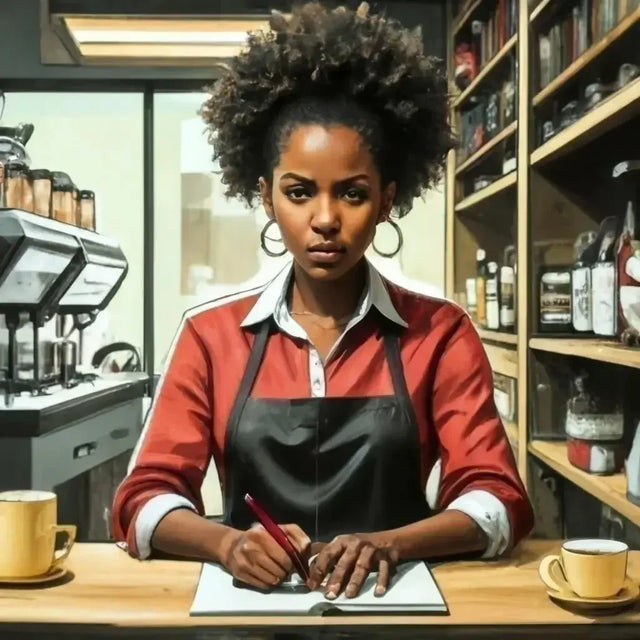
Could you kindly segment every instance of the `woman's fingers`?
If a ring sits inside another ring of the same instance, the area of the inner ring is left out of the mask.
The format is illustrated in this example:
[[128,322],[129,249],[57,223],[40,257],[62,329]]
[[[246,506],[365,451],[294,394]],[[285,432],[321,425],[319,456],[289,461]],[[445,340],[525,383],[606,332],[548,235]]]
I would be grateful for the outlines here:
[[296,524],[287,524],[280,527],[287,536],[294,546],[306,560],[310,555],[311,545],[311,541],[307,534]]
[[364,545],[358,540],[357,540],[346,546],[333,570],[329,579],[325,591],[326,598],[332,599],[336,598],[342,590],[343,587],[350,578]]
[[317,588],[324,580],[327,575],[334,569],[344,550],[344,545],[339,541],[333,541],[322,548],[322,549],[310,567],[310,588]]
[[248,541],[248,551],[268,557],[281,568],[285,575],[291,572],[292,568],[292,562],[290,557],[265,529],[260,525],[255,525],[249,530]]
[[361,551],[357,558],[348,583],[345,590],[346,597],[355,597],[360,591],[364,582],[371,571],[372,565],[376,550],[373,546],[365,546]]
[[378,575],[374,595],[381,596],[385,594],[394,570],[391,564],[387,558],[380,559],[378,566]]

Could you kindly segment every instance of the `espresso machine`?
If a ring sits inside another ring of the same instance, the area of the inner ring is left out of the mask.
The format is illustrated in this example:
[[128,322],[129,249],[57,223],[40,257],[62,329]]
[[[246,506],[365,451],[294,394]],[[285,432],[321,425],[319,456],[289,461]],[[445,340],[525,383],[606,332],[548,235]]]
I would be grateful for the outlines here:
[[[109,303],[119,288],[127,273],[128,263],[116,240],[88,230],[17,209],[0,209],[0,314],[4,319],[8,333],[8,345],[5,377],[0,376],[0,392],[4,391],[5,406],[10,406],[15,396],[25,392],[34,396],[47,394],[60,387],[67,388],[86,381],[92,376],[79,373],[76,368],[76,344],[64,336],[50,344],[51,353],[42,352],[39,337],[41,328],[56,315],[73,318],[73,327],[81,333]],[[18,366],[16,332],[28,324],[32,326],[33,354],[30,366]],[[45,372],[39,360],[47,356],[53,365]]]

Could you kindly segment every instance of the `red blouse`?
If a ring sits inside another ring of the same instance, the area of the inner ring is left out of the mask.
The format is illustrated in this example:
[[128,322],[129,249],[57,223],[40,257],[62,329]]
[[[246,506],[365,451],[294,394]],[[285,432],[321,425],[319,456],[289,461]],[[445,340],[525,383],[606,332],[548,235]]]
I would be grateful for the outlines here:
[[[466,312],[449,301],[419,295],[384,281],[394,308],[407,325],[400,337],[401,358],[418,425],[421,447],[422,488],[437,457],[442,460],[438,508],[445,508],[457,497],[474,489],[486,490],[501,501],[509,517],[512,545],[516,543],[533,528],[532,509],[517,470],[513,454],[494,403],[492,373],[482,344]],[[203,307],[187,314],[172,348],[168,364],[130,466],[130,472],[116,492],[112,516],[115,538],[126,541],[132,554],[136,555],[135,521],[140,511],[150,499],[161,494],[176,494],[185,498],[204,514],[200,488],[212,454],[222,483],[225,477],[224,452],[227,421],[252,345],[253,333],[241,324],[259,298],[258,292],[212,308]],[[361,396],[388,394],[393,390],[382,339],[377,330],[377,315],[371,312],[344,335],[335,354],[325,364],[326,396]],[[304,398],[312,396],[309,380],[309,343],[280,331],[270,337],[252,395],[273,398]]]

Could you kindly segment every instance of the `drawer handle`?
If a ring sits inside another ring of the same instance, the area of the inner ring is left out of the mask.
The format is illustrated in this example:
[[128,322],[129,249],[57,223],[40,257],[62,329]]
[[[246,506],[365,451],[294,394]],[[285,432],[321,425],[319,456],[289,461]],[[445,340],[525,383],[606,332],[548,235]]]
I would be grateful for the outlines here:
[[122,428],[118,429],[115,429],[110,432],[110,435],[112,439],[121,439],[125,438],[129,434],[130,430],[129,428]]
[[76,459],[86,457],[93,454],[97,447],[97,443],[95,442],[89,442],[76,446],[73,450],[73,458]]

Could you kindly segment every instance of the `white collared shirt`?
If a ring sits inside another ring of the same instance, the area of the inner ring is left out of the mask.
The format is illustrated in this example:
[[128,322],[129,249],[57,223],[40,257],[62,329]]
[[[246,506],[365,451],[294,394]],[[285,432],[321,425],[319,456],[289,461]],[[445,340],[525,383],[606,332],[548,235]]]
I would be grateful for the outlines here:
[[[364,318],[373,306],[389,320],[403,327],[408,326],[395,308],[382,277],[368,260],[367,283],[353,316],[323,362],[316,348],[310,341],[306,332],[289,313],[286,297],[293,271],[291,262],[270,282],[264,287],[257,300],[242,322],[240,326],[252,326],[272,316],[281,331],[291,336],[308,342],[310,386],[313,397],[324,397],[326,393],[325,364],[333,357],[344,335]],[[474,489],[461,495],[450,503],[446,509],[461,511],[473,519],[487,536],[487,545],[483,558],[491,558],[503,553],[507,547],[511,537],[510,524],[505,506],[497,497],[485,490]],[[135,522],[136,540],[140,559],[144,559],[151,554],[150,542],[154,531],[161,519],[174,509],[184,507],[196,510],[194,505],[184,497],[174,494],[161,494],[149,500],[141,510]],[[432,509],[436,506],[440,468],[439,460],[434,467],[427,482],[426,499]]]

